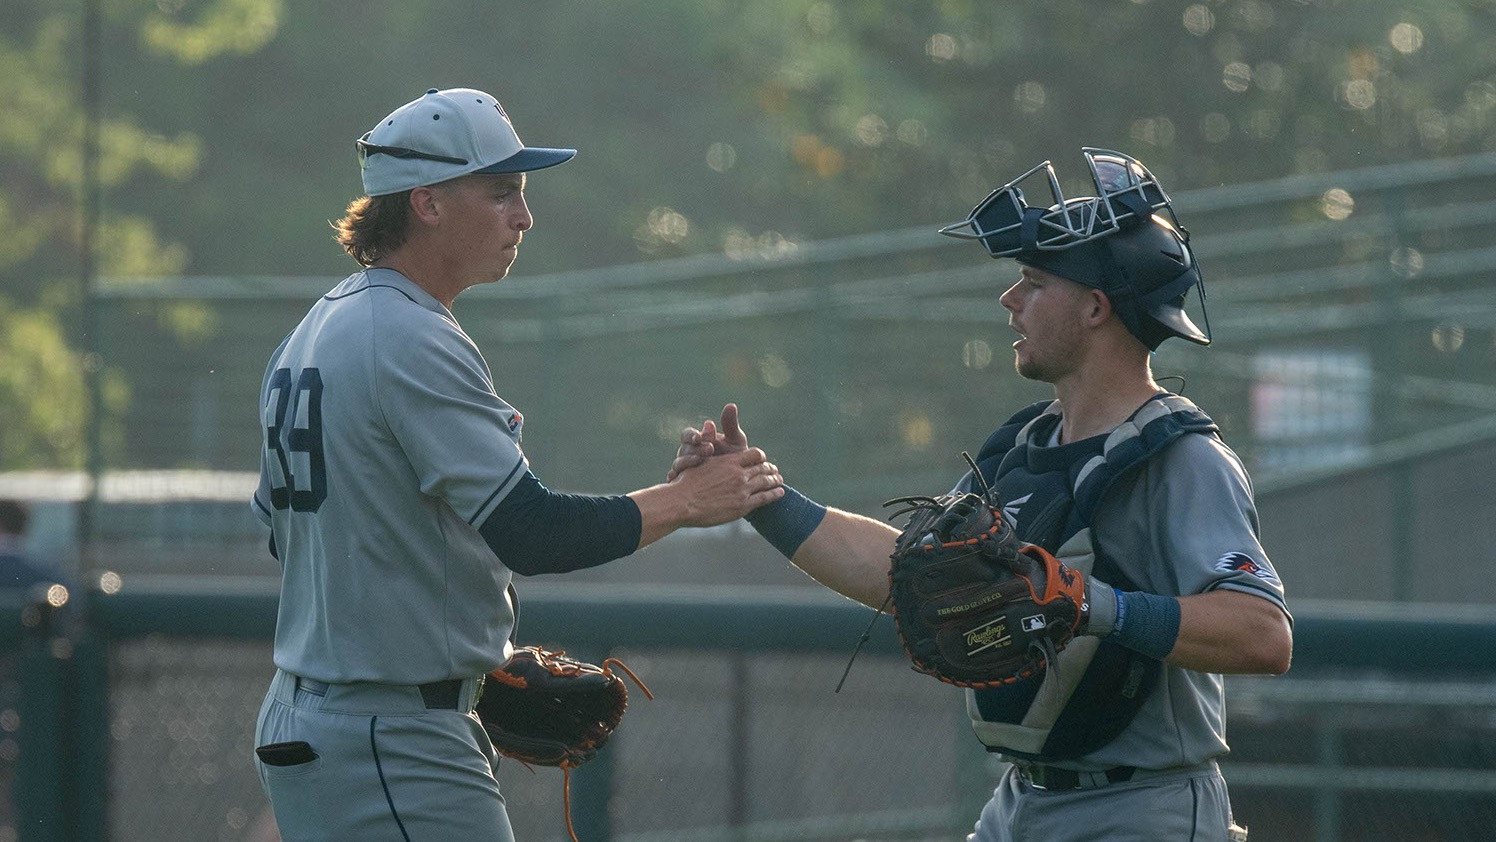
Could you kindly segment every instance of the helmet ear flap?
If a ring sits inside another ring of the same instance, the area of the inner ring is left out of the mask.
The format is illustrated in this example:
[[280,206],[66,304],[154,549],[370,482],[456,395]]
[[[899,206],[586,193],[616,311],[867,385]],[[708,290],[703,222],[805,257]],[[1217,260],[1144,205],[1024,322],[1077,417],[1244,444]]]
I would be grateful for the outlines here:
[[[1185,297],[1191,287],[1202,288],[1203,280],[1186,237],[1160,217],[1152,217],[1150,224],[1123,233],[1105,242],[1114,271],[1124,277],[1126,302],[1123,314],[1128,330],[1153,351],[1165,338],[1176,337],[1202,345],[1211,344],[1210,334],[1195,325],[1183,309]],[[1201,292],[1201,314],[1204,315],[1203,288]]]

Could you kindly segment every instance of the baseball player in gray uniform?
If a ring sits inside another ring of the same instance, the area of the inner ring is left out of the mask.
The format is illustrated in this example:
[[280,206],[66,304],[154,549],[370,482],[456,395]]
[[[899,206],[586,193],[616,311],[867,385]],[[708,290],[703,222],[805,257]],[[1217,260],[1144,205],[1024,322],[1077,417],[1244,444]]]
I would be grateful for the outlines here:
[[515,616],[511,576],[565,572],[620,558],[678,528],[724,523],[782,495],[777,470],[757,451],[713,459],[704,471],[617,497],[553,493],[535,478],[521,449],[522,415],[496,394],[489,365],[450,311],[455,297],[470,286],[504,279],[532,222],[525,196],[526,173],[566,162],[575,150],[523,147],[500,103],[481,90],[433,90],[394,111],[356,142],[365,191],[336,226],[338,241],[363,267],[323,296],[271,356],[261,389],[262,471],[252,508],[271,530],[270,549],[283,568],[274,650],[276,672],[257,719],[256,765],[284,840],[510,840],[513,836],[495,776],[497,757],[472,709],[484,677],[507,659]]
[[[1019,339],[1013,345],[1019,374],[1053,385],[1055,398],[1021,410],[992,434],[973,460],[985,483],[996,489],[1021,541],[1043,546],[1085,577],[1086,626],[1040,676],[964,693],[974,733],[987,748],[1011,762],[968,838],[977,842],[1008,840],[1241,840],[1247,834],[1235,823],[1217,759],[1225,754],[1223,673],[1281,674],[1290,664],[1293,631],[1280,582],[1257,537],[1257,521],[1249,477],[1208,416],[1186,399],[1162,389],[1153,378],[1149,354],[1170,337],[1205,345],[1211,340],[1185,313],[1186,293],[1202,281],[1187,237],[1157,181],[1139,162],[1119,152],[1084,149],[1096,195],[1066,199],[1048,161],[993,192],[964,220],[940,232],[981,242],[993,257],[1013,257],[1020,265],[1019,280],[998,299]],[[748,520],[795,564],[832,589],[875,608],[888,596],[889,557],[899,530],[880,521],[815,503],[787,486],[785,497],[748,515]],[[670,476],[688,475],[701,461],[748,447],[731,404],[720,421],[685,430]],[[1053,202],[1031,208],[1020,185],[1047,181]],[[980,485],[969,472],[954,489],[962,493]]]

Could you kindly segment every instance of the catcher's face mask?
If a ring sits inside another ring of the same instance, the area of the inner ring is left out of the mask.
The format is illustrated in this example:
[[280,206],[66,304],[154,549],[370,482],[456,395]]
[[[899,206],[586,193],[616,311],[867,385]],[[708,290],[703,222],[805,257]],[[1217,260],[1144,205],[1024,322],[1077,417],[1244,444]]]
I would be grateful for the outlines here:
[[[1065,198],[1051,162],[1045,161],[994,191],[973,209],[966,220],[939,228],[939,233],[960,239],[979,240],[993,258],[1009,257],[1107,292],[1129,330],[1152,350],[1170,334],[1200,344],[1210,343],[1209,330],[1200,331],[1183,311],[1183,293],[1197,284],[1204,315],[1203,283],[1188,244],[1189,233],[1179,225],[1169,199],[1155,177],[1135,158],[1113,151],[1085,146],[1082,150],[1095,187],[1095,196]],[[1033,180],[1047,186],[1051,202],[1043,206],[1028,205],[1022,185]]]
[[[981,240],[994,258],[1015,256],[1026,250],[1062,250],[1119,232],[1128,220],[1145,220],[1157,210],[1166,210],[1173,219],[1171,203],[1152,174],[1138,160],[1121,153],[1084,146],[1083,153],[1096,188],[1096,195],[1066,199],[1061,189],[1051,161],[1045,161],[994,191],[973,209],[967,220],[940,228],[939,233],[957,238]],[[1041,173],[1046,177],[1052,202],[1044,206],[1029,206],[1021,185]]]

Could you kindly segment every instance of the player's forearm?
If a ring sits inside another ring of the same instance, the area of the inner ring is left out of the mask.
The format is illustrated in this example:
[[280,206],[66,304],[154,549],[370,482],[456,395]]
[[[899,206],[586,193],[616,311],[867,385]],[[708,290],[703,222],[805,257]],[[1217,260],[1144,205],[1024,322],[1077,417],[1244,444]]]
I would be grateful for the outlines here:
[[1179,639],[1167,658],[1168,663],[1198,671],[1225,674],[1281,674],[1289,669],[1292,653],[1292,629],[1289,620],[1277,605],[1266,599],[1239,591],[1218,590],[1179,598],[1180,612]]
[[889,559],[899,532],[890,525],[857,514],[829,507],[820,524],[791,557],[792,563],[825,586],[843,595],[875,608],[883,606],[888,593]]
[[687,525],[691,521],[693,510],[691,496],[682,486],[661,484],[631,492],[627,495],[639,507],[641,522],[639,548],[646,546]]

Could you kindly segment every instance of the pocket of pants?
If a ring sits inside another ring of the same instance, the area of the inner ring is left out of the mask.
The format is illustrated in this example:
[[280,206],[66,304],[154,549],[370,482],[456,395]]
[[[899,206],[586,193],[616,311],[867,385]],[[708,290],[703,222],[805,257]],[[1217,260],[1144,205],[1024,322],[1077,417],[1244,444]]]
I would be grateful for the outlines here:
[[255,754],[265,773],[274,776],[300,775],[317,770],[321,764],[321,758],[306,741],[292,741],[264,745],[255,748]]
[[307,741],[296,741],[273,743],[257,747],[254,752],[262,762],[269,766],[284,767],[300,765],[318,759],[318,756]]

